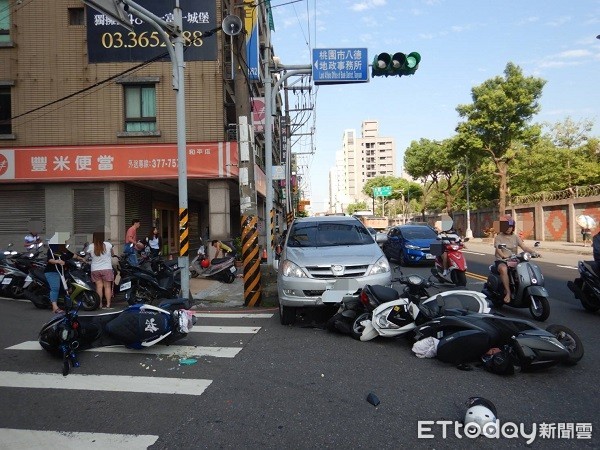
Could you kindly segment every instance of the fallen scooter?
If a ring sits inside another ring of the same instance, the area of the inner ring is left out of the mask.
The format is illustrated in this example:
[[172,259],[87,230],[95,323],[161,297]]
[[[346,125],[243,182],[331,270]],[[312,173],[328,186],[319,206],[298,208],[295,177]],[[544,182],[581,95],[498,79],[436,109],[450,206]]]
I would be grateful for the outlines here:
[[485,296],[479,292],[468,290],[454,290],[439,293],[431,296],[427,290],[433,283],[417,275],[409,275],[398,278],[392,281],[399,282],[405,286],[402,293],[393,288],[377,285],[368,285],[356,292],[349,281],[341,281],[330,291],[323,294],[323,302],[333,302],[338,297],[340,305],[338,312],[327,322],[327,328],[349,334],[354,338],[363,341],[371,340],[378,336],[393,337],[405,334],[415,329],[417,325],[444,314],[461,314],[469,312],[487,313],[491,311],[489,303]]
[[507,374],[514,373],[515,365],[522,370],[540,369],[562,363],[573,366],[583,357],[584,351],[580,338],[570,329],[561,325],[550,325],[544,330],[528,321],[490,314],[467,314],[467,315],[439,317],[421,325],[415,331],[414,336],[417,341],[431,337],[439,340],[436,351],[436,356],[441,361],[458,365],[476,361],[486,360],[490,356],[495,357],[494,352],[500,353],[504,363],[501,371],[496,373]]
[[76,307],[67,309],[66,313],[59,314],[41,328],[38,340],[43,349],[63,360],[63,376],[68,375],[71,367],[80,367],[76,351],[104,346],[121,345],[134,349],[142,349],[159,343],[170,344],[185,337],[196,321],[192,313],[184,308],[185,299],[172,299],[161,302],[159,306],[140,304],[133,305],[121,311],[96,315],[81,316],[77,313],[83,302],[78,302]]

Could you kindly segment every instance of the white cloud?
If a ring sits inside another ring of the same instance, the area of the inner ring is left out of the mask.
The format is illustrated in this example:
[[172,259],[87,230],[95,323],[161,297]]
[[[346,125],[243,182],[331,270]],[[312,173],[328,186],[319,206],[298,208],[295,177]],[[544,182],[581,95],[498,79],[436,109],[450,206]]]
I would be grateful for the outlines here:
[[364,0],[364,1],[357,3],[353,4],[351,7],[352,10],[358,12],[386,5],[386,0]]

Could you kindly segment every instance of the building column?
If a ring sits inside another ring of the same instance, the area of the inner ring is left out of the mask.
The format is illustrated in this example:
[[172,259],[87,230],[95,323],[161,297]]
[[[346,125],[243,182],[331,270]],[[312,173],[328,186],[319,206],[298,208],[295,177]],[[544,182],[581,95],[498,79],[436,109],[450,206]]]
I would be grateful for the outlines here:
[[109,205],[108,230],[105,226],[106,239],[110,240],[113,244],[115,254],[121,254],[125,240],[126,231],[129,225],[125,223],[125,187],[124,183],[118,182],[108,183],[109,197]]
[[209,210],[209,219],[210,239],[228,239],[231,233],[230,224],[230,197],[229,184],[224,181],[209,181],[208,186]]

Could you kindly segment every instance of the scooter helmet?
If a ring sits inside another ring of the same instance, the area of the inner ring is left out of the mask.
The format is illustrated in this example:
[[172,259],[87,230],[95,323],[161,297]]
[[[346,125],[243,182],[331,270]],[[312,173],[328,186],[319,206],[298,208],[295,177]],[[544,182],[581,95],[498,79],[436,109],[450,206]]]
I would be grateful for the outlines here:
[[467,400],[466,405],[468,408],[465,415],[464,422],[465,427],[470,423],[477,423],[482,428],[488,423],[494,423],[497,419],[497,412],[494,404],[490,401],[482,397],[472,397]]
[[208,268],[210,266],[210,262],[208,258],[205,258],[204,260],[203,258],[200,264],[202,268]]

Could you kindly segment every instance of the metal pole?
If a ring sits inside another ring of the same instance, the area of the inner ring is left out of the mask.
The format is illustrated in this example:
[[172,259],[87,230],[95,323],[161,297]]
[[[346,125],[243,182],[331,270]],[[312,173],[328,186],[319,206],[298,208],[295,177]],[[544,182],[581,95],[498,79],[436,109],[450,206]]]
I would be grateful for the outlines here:
[[465,234],[465,237],[470,239],[473,238],[473,234],[471,229],[470,220],[470,208],[469,185],[469,178],[468,163],[468,159],[469,158],[465,157],[466,163],[466,197],[467,207],[466,216],[467,226]]
[[[264,81],[265,91],[265,154],[266,188],[266,202],[265,221],[269,220],[273,204],[273,188],[272,165],[272,139],[273,117],[273,108],[272,103],[273,99],[272,82],[270,63],[271,56],[270,51],[270,30],[268,26],[266,28],[266,36],[264,56],[264,67],[265,77]],[[272,238],[269,227],[265,227],[266,237],[267,265],[273,264],[272,245]]]
[[174,43],[176,59],[173,63],[177,65],[177,75],[179,83],[176,93],[177,142],[178,156],[178,182],[179,204],[180,238],[180,249],[179,253],[178,264],[181,270],[181,288],[183,297],[188,299],[190,286],[189,258],[188,253],[189,249],[188,208],[187,170],[186,131],[185,100],[184,57],[184,51],[182,11],[179,4],[179,0],[176,0],[174,11],[174,23],[178,31],[174,39]]

